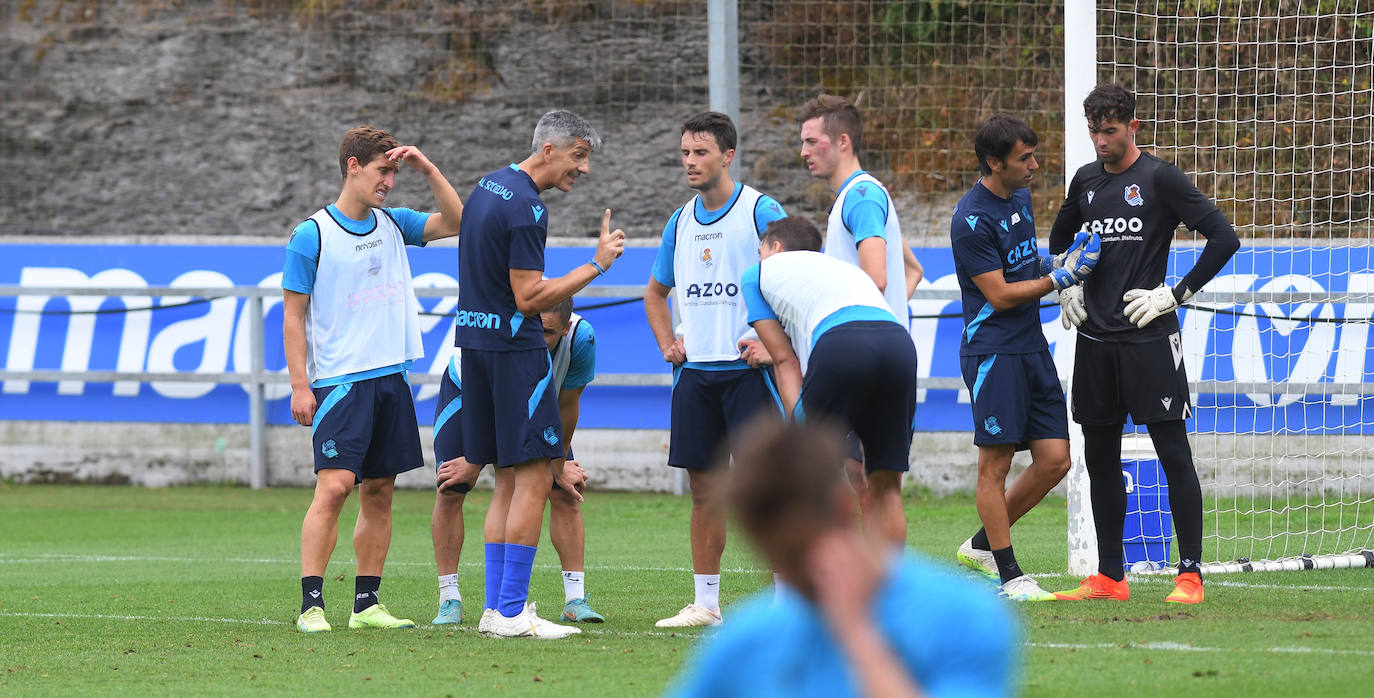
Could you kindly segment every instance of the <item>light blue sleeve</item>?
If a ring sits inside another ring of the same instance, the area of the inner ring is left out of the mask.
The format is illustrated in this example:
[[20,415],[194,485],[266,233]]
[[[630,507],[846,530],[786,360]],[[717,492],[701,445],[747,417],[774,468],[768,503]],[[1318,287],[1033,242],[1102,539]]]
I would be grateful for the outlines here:
[[567,373],[560,390],[572,390],[584,387],[593,381],[595,377],[596,350],[595,339],[595,333],[591,323],[584,319],[579,322],[572,339],[570,349],[570,359]]
[[406,208],[390,208],[386,209],[401,230],[405,244],[415,246],[424,246],[423,235],[426,222],[433,213],[421,212]]
[[777,201],[766,195],[762,195],[758,200],[755,207],[754,215],[757,232],[761,238],[771,222],[786,217],[786,213]]
[[665,227],[657,254],[652,267],[652,277],[665,287],[671,288],[675,286],[674,258],[675,254],[675,234],[679,218],[683,212],[681,207],[672,216]]
[[776,320],[777,318],[772,308],[761,294],[760,285],[760,264],[754,264],[744,272],[741,282],[742,294],[746,304],[747,322],[751,324],[758,320],[769,319]]
[[312,292],[318,263],[320,243],[319,225],[313,220],[308,219],[294,228],[288,243],[281,285],[283,289],[308,295]]
[[846,194],[841,211],[842,221],[854,237],[856,246],[864,239],[875,236],[884,237],[885,227],[889,211],[889,200],[882,188],[870,181],[861,181],[853,186]]

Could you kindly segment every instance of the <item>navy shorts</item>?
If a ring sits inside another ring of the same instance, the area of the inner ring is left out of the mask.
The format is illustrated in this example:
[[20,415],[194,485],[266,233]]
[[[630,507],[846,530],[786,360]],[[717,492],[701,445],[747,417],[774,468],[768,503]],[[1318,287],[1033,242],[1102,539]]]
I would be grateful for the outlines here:
[[1124,424],[1128,413],[1136,425],[1187,419],[1192,416],[1188,383],[1179,333],[1141,343],[1104,342],[1088,338],[1079,333],[1076,348],[1072,389],[1073,417],[1078,423],[1088,425],[1109,425]]
[[669,466],[699,469],[711,468],[725,462],[720,448],[748,421],[765,410],[772,410],[781,417],[780,402],[768,371],[757,369],[706,370],[693,368],[679,368],[676,373],[672,392],[670,414],[670,443],[668,461]]
[[317,404],[312,427],[315,472],[325,469],[344,469],[354,473],[356,483],[369,479],[390,477],[423,466],[423,458],[411,388],[402,371],[393,374],[332,386],[312,388]]
[[462,399],[461,420],[463,454],[470,463],[508,467],[536,460],[558,458],[564,455],[556,386],[552,386],[552,366],[549,352],[542,348],[511,352],[464,349],[461,354]]
[[917,357],[911,337],[899,324],[883,321],[856,321],[839,325],[825,332],[812,349],[802,387],[800,417],[824,417],[852,430],[861,442],[866,473],[881,470],[904,472],[908,470],[916,403],[917,377]]
[[1068,439],[1068,426],[1064,392],[1050,352],[1046,349],[1037,353],[1015,354],[997,354],[960,357],[962,376],[970,391],[974,426],[974,444],[980,446],[1014,444],[1018,450],[1029,448],[1029,441],[1044,439]]
[[451,359],[447,370],[441,378],[433,428],[436,468],[447,461],[464,456],[462,434],[462,385],[458,365],[458,355]]

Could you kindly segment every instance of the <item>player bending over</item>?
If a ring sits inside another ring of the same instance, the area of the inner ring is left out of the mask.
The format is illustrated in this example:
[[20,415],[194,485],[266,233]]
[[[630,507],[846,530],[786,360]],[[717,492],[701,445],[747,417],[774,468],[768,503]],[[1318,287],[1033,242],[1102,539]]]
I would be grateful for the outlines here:
[[[463,454],[461,423],[462,397],[460,359],[455,354],[442,380],[434,425],[434,444],[438,475],[438,486],[431,527],[439,584],[440,608],[432,624],[439,625],[460,623],[464,615],[458,581],[458,567],[464,536],[462,509],[465,497],[476,481],[482,467],[468,463]],[[595,335],[591,323],[572,312],[573,303],[571,298],[540,314],[545,340],[552,357],[553,376],[567,457],[563,473],[580,494],[585,475],[576,460],[572,460],[571,441],[579,417],[581,393],[595,376]],[[561,618],[573,622],[603,622],[605,617],[593,610],[586,600],[584,570],[585,531],[579,503],[580,498],[556,485],[549,490],[550,536],[562,566],[565,602]],[[491,608],[499,595],[499,589],[486,589],[487,608]]]
[[[999,581],[1001,596],[1016,600],[1041,601],[1055,599],[1019,568],[1011,543],[1010,527],[1062,480],[1070,466],[1065,396],[1039,320],[1039,299],[1048,292],[1076,286],[1093,269],[1101,242],[1096,235],[1082,234],[1069,254],[1055,259],[1039,257],[1028,187],[1038,166],[1034,151],[1039,137],[1026,123],[1006,115],[993,115],[980,125],[975,138],[975,151],[983,177],[957,204],[950,229],[956,273],[961,289],[964,324],[960,352],[961,372],[971,395],[975,445],[978,449],[977,511],[983,527],[957,550],[958,561]],[[1015,451],[1029,448],[1033,463],[1006,490],[1006,480]]]
[[[1060,295],[1065,327],[1078,326],[1072,390],[1073,418],[1082,425],[1098,551],[1098,572],[1083,580],[1078,589],[1055,594],[1061,600],[1129,599],[1129,589],[1124,579],[1122,539],[1126,502],[1120,459],[1123,426],[1128,414],[1135,423],[1146,425],[1167,479],[1180,558],[1174,588],[1165,601],[1196,604],[1204,599],[1200,570],[1203,501],[1184,422],[1192,414],[1176,308],[1214,277],[1241,245],[1226,217],[1178,168],[1136,147],[1135,95],[1118,85],[1101,85],[1084,98],[1084,110],[1098,159],[1075,172],[1050,234],[1050,251],[1067,249],[1079,231],[1101,233],[1102,245],[1097,271],[1078,289]],[[1180,222],[1208,239],[1194,267],[1172,289],[1163,284],[1172,240]]]
[[760,262],[746,271],[741,284],[749,320],[773,361],[779,390],[786,412],[800,421],[813,414],[846,426],[854,432],[862,445],[872,509],[865,513],[864,527],[871,540],[888,549],[906,525],[900,490],[901,477],[909,468],[909,456],[916,403],[917,356],[905,323],[895,317],[883,297],[860,268],[820,253],[820,232],[807,219],[793,216],[769,224],[760,245]]
[[[324,615],[323,576],[336,542],[339,512],[355,486],[360,488],[360,508],[352,538],[356,557],[355,600],[348,627],[413,628],[413,621],[393,617],[377,598],[392,533],[391,506],[395,475],[423,465],[411,390],[404,374],[414,359],[423,356],[415,295],[405,247],[458,234],[464,204],[440,171],[415,146],[400,146],[390,134],[367,126],[348,130],[338,150],[344,185],[337,200],[296,227],[288,244],[283,279],[284,347],[292,389],[291,412],[298,424],[311,427],[317,485],[301,529],[301,611],[296,627],[307,634],[332,630]],[[403,208],[382,208],[402,162],[426,177],[441,213],[427,214]]]

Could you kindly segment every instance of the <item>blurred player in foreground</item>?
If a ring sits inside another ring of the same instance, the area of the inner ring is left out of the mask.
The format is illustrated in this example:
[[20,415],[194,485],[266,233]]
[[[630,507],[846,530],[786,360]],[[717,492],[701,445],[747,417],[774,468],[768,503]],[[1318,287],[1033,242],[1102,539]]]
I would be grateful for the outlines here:
[[[459,624],[464,616],[458,581],[458,568],[464,537],[462,510],[465,497],[476,481],[481,469],[463,458],[461,423],[462,395],[459,357],[455,354],[441,383],[441,391],[436,407],[434,448],[438,470],[438,486],[431,527],[439,583],[440,607],[433,625]],[[573,302],[571,298],[540,314],[545,340],[552,358],[553,378],[566,449],[565,475],[579,493],[586,475],[572,458],[571,439],[579,418],[581,393],[595,376],[595,334],[591,323],[572,312]],[[588,605],[585,590],[584,565],[585,531],[578,497],[556,485],[549,490],[550,537],[561,561],[565,598],[562,620],[574,622],[602,622],[606,619]]]
[[[348,130],[338,150],[344,185],[337,200],[296,227],[288,244],[282,282],[284,347],[292,389],[290,410],[297,423],[311,427],[317,485],[302,526],[301,569],[302,604],[296,627],[307,634],[332,630],[324,615],[323,575],[336,543],[338,516],[348,495],[360,484],[360,508],[352,538],[356,557],[355,600],[348,627],[413,628],[413,621],[393,617],[377,598],[392,531],[391,506],[395,475],[423,465],[412,394],[404,374],[413,360],[423,356],[418,319],[419,310],[405,248],[458,234],[464,204],[440,170],[413,146],[401,146],[389,133],[366,126]],[[382,208],[402,162],[425,176],[441,213],[431,215],[403,208]]]
[[[694,601],[655,625],[661,628],[720,624],[719,600],[720,564],[726,541],[726,517],[718,493],[727,472],[715,455],[719,446],[736,441],[738,429],[759,411],[777,408],[769,374],[743,361],[737,342],[748,330],[739,281],[746,268],[758,261],[758,241],[766,225],[786,215],[776,201],[748,186],[733,181],[728,170],[735,153],[737,130],[727,115],[716,112],[701,112],[689,118],[681,127],[680,154],[687,185],[698,195],[673,213],[665,227],[644,299],[646,318],[664,358],[674,365],[668,466],[686,469],[692,500],[689,528],[694,584]],[[673,288],[684,328],[682,338],[675,337],[667,297]]]
[[843,434],[813,420],[802,426],[767,420],[753,425],[742,448],[736,451],[728,498],[729,508],[754,546],[796,593],[758,595],[741,605],[724,628],[703,638],[668,695],[712,697],[803,696],[1005,696],[1013,694],[1019,633],[1008,609],[985,586],[914,556],[893,555],[868,544],[856,524],[854,499],[838,465],[844,454]]
[[544,507],[554,483],[576,497],[575,469],[565,468],[562,425],[552,384],[552,363],[538,314],[568,299],[605,272],[624,251],[624,231],[610,229],[611,210],[605,210],[593,258],[556,280],[543,278],[548,218],[540,193],[552,188],[568,192],[590,168],[590,157],[601,139],[587,121],[569,111],[551,111],[542,116],[535,128],[529,155],[522,161],[484,175],[467,200],[459,251],[460,285],[455,342],[461,349],[463,455],[473,464],[495,464],[495,487],[484,525],[486,606],[477,629],[487,636],[559,639],[581,631],[541,619],[527,603],[530,576],[542,525]]
[[[1176,309],[1222,269],[1240,245],[1233,227],[1219,210],[1177,167],[1139,149],[1134,140],[1138,127],[1134,95],[1118,85],[1101,85],[1084,99],[1084,110],[1098,159],[1074,173],[1049,237],[1050,252],[1067,249],[1080,232],[1101,234],[1101,256],[1095,273],[1076,291],[1061,295],[1064,327],[1078,326],[1072,390],[1073,417],[1081,424],[1098,548],[1098,572],[1083,580],[1078,589],[1056,594],[1061,600],[1129,599],[1124,573],[1122,541],[1126,503],[1120,456],[1123,428],[1127,418],[1146,426],[1167,479],[1180,558],[1174,589],[1165,600],[1171,603],[1201,603],[1203,596],[1200,562],[1202,547],[1202,498],[1185,424],[1192,411]],[[1180,222],[1208,239],[1192,269],[1172,288],[1163,285],[1173,238]]]
[[[975,137],[975,151],[983,177],[957,204],[951,224],[951,245],[961,294],[965,328],[961,335],[961,372],[972,399],[973,440],[978,449],[977,511],[984,526],[957,550],[958,561],[999,581],[1001,595],[1015,600],[1043,601],[1055,598],[1021,569],[1012,550],[1010,527],[1063,479],[1070,466],[1067,417],[1064,394],[1040,322],[1039,299],[1050,291],[1076,287],[1095,265],[1101,240],[1085,232],[1068,254],[1056,259],[1039,257],[1029,187],[1038,166],[1034,152],[1039,137],[1026,123],[1001,113],[982,122]],[[1006,490],[1006,481],[1015,451],[1029,448],[1033,463]]]

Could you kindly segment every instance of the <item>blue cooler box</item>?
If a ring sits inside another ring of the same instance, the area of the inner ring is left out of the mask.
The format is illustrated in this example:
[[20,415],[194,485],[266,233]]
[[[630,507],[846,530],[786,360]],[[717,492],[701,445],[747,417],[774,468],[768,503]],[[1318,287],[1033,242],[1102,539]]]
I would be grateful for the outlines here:
[[1134,563],[1146,562],[1157,568],[1168,566],[1170,559],[1170,546],[1173,534],[1167,482],[1148,438],[1131,440],[1129,436],[1123,441],[1122,458],[1122,473],[1127,499],[1127,505],[1123,531],[1124,566],[1129,570]]

